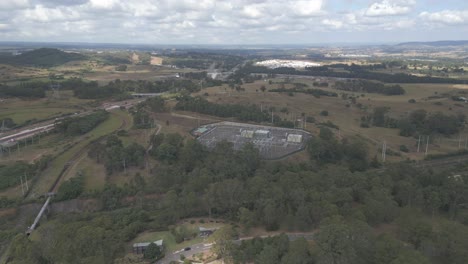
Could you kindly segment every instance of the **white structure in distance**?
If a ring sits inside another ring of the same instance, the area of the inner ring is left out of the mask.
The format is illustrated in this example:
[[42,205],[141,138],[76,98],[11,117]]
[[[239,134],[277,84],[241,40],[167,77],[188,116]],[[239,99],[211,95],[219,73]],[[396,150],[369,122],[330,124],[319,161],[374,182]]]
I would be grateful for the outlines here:
[[321,66],[321,64],[313,62],[296,60],[287,60],[271,59],[273,60],[268,60],[257,62],[254,64],[258,66],[263,66],[274,69],[276,68],[285,67],[296,68],[317,67]]

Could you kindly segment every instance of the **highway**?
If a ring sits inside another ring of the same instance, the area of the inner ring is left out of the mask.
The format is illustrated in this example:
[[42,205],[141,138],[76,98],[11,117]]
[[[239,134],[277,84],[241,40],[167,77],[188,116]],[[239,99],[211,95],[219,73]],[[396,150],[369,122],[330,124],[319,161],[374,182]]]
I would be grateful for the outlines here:
[[143,101],[142,99],[132,99],[124,101],[112,103],[105,103],[101,106],[92,110],[80,113],[76,113],[72,115],[64,117],[55,118],[54,120],[50,120],[46,121],[16,130],[12,130],[6,135],[0,137],[0,144],[8,143],[9,141],[13,146],[15,142],[33,137],[33,136],[54,130],[55,124],[60,122],[60,120],[70,117],[76,117],[85,116],[90,114],[96,110],[103,109],[107,111],[110,111],[114,109],[118,109],[123,106],[124,107],[129,108]]

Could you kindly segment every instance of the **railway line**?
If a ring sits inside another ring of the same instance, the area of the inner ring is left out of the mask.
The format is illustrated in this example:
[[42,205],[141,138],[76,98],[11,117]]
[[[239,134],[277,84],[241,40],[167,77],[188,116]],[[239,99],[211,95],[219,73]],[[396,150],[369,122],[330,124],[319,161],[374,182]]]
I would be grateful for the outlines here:
[[[43,206],[36,217],[32,225],[27,229],[26,234],[29,235],[33,232],[36,227],[42,216],[47,210],[47,208],[51,201],[51,198],[54,196],[58,189],[59,185],[63,178],[77,162],[89,149],[91,145],[92,145],[103,140],[108,134],[101,136],[90,142],[73,154],[73,156],[67,161],[49,189],[47,195],[46,193],[47,198]],[[114,131],[122,129],[128,126],[126,118],[121,118],[121,123],[119,127]],[[114,107],[116,108],[111,109],[118,109],[118,107]]]

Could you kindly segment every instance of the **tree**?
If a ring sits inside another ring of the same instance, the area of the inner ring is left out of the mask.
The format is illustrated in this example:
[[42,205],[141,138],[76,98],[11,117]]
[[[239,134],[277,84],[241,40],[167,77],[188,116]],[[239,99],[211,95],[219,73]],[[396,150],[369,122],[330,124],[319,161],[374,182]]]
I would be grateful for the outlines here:
[[335,264],[344,263],[352,263],[356,255],[351,238],[351,230],[340,218],[334,217],[326,220],[320,226],[319,231],[316,237],[317,246],[318,246],[319,259],[318,263],[331,263]]
[[262,85],[260,89],[263,93],[264,91],[265,93],[266,89],[265,85]]
[[327,140],[327,141],[332,139],[334,135],[332,131],[329,128],[325,127],[321,127],[320,129],[319,136],[321,139],[326,140]]
[[126,71],[127,69],[127,65],[119,65],[114,69],[117,71]]
[[374,244],[374,252],[373,263],[378,264],[385,264],[389,263],[395,259],[400,253],[403,248],[403,244],[389,235],[388,234],[384,234],[377,237]]
[[392,264],[430,264],[431,262],[424,256],[419,252],[414,250],[409,249],[405,249],[400,252],[398,256],[394,260],[389,263]]
[[161,258],[163,255],[159,246],[154,243],[150,243],[146,249],[144,253],[144,258],[153,261],[155,261]]
[[271,245],[266,245],[262,251],[260,253],[256,259],[255,263],[262,264],[268,264],[275,263],[279,263],[280,259],[279,258],[279,253],[277,249]]
[[281,262],[283,264],[309,264],[313,263],[313,260],[310,254],[309,249],[309,245],[307,241],[303,238],[300,238],[295,240],[290,243],[288,252],[282,257]]
[[342,149],[340,145],[336,140],[332,140],[326,141],[320,138],[313,138],[309,140],[307,148],[310,155],[311,159],[316,161],[320,164],[335,163],[341,160],[342,156]]
[[372,121],[374,126],[380,127],[384,127],[386,122],[386,115],[388,112],[390,108],[386,107],[375,107],[372,116]]
[[225,226],[214,232],[212,236],[213,240],[215,243],[212,249],[215,254],[222,258],[227,262],[229,262],[232,258],[231,254],[233,249],[234,245],[232,240],[236,238],[237,234],[235,230],[230,226]]
[[256,221],[255,215],[254,212],[253,212],[248,209],[244,207],[240,207],[239,210],[238,215],[239,221],[243,226],[243,228],[247,231],[252,227],[255,225]]

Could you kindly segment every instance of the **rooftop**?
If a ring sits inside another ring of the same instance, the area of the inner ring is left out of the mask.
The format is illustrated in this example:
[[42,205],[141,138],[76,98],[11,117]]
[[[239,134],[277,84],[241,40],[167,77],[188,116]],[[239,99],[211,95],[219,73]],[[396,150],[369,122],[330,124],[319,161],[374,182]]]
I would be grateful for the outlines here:
[[162,246],[163,244],[163,240],[156,240],[158,241],[150,242],[135,243],[134,242],[133,247],[146,247],[150,245],[152,243],[156,244],[158,246]]

